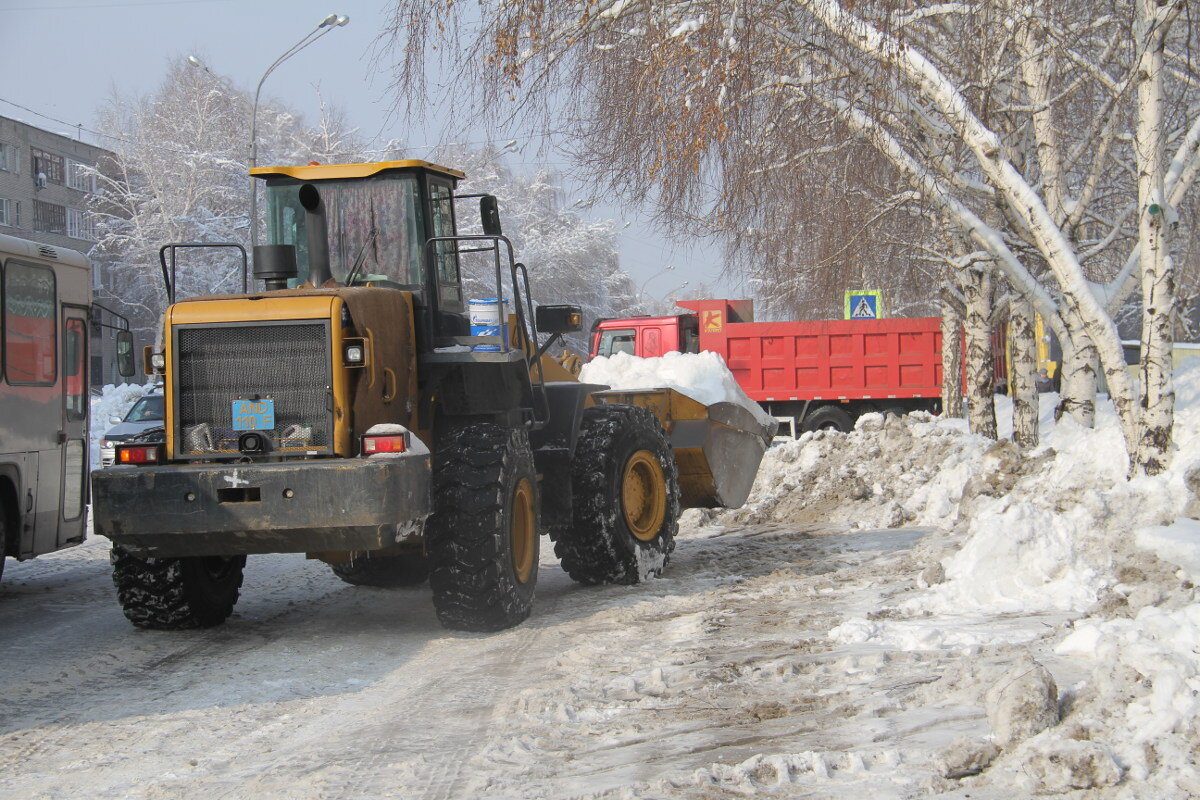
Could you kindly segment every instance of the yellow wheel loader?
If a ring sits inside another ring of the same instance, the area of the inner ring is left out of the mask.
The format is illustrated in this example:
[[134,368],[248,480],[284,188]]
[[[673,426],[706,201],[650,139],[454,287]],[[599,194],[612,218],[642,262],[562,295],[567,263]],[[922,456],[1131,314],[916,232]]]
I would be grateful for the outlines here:
[[[438,618],[449,628],[490,631],[518,624],[530,614],[538,572],[540,536],[549,534],[565,570],[579,583],[635,583],[661,573],[673,548],[681,507],[741,506],[773,431],[740,406],[722,403],[707,407],[667,388],[625,393],[578,382],[576,364],[563,365],[546,354],[563,334],[581,329],[578,306],[533,305],[527,273],[501,231],[495,197],[454,193],[463,173],[419,160],[362,164],[256,168],[251,172],[266,183],[268,242],[253,252],[253,275],[262,290],[223,296],[174,298],[175,253],[199,243],[165,245],[160,254],[170,299],[161,345],[146,349],[145,368],[165,382],[165,442],[128,442],[117,448],[116,465],[93,474],[94,529],[113,541],[114,580],[126,615],[138,627],[165,629],[212,626],[228,618],[238,597],[246,555],[300,551],[330,564],[335,574],[351,584],[394,586],[429,581]],[[460,263],[467,257],[485,258],[496,283],[492,299],[464,297]],[[466,198],[478,198],[484,234],[459,235],[456,213]],[[481,304],[493,315],[492,326],[472,325],[468,307]]]

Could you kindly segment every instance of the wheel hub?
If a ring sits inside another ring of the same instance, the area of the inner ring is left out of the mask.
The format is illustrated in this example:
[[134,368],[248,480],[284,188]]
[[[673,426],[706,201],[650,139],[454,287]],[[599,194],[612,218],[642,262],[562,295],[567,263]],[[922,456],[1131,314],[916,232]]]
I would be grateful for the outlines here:
[[662,468],[654,454],[647,450],[639,450],[632,455],[626,464],[623,476],[621,498],[626,523],[633,536],[642,541],[652,541],[658,534],[666,517],[666,486]]
[[511,549],[514,572],[518,581],[523,584],[528,582],[533,572],[534,566],[535,538],[537,534],[535,527],[535,518],[533,506],[533,490],[531,482],[527,479],[521,479],[514,492],[510,529]]

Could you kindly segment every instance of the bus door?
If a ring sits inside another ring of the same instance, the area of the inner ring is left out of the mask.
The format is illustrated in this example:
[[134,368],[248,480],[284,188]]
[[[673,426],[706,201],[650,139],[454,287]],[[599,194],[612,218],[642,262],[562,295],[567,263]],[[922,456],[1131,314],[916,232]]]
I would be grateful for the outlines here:
[[75,307],[64,307],[62,341],[63,431],[59,438],[63,441],[61,512],[58,528],[58,547],[83,540],[88,470],[88,409],[87,350],[88,327],[87,310]]

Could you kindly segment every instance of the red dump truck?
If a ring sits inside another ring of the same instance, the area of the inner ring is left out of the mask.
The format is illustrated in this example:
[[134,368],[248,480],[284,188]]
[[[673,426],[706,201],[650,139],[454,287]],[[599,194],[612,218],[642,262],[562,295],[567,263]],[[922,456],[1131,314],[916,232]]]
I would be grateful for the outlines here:
[[850,430],[859,415],[873,411],[901,414],[916,410],[940,411],[942,343],[939,318],[754,322],[752,300],[695,300],[676,303],[690,312],[671,316],[597,320],[592,329],[590,356],[610,356],[621,351],[641,357],[660,356],[670,351],[687,352],[713,351],[721,355],[743,390],[796,435],[804,431],[827,429]]

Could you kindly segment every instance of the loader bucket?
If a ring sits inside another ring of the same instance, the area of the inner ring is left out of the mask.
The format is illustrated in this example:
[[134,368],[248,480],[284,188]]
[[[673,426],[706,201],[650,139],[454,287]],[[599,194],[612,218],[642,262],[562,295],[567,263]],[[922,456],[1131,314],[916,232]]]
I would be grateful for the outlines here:
[[764,453],[775,434],[777,423],[762,424],[750,411],[738,404],[722,402],[707,406],[672,389],[596,392],[593,397],[597,403],[617,403],[646,407],[654,413],[669,435],[679,470],[682,503],[683,507],[738,508],[745,504]]

